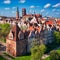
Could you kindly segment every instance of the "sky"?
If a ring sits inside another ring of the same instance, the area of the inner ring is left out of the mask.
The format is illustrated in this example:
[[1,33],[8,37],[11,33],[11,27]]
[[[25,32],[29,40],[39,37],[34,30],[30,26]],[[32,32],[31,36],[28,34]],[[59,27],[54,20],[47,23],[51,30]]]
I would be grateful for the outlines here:
[[21,17],[22,15],[22,8],[26,8],[27,14],[33,14],[35,10],[36,15],[37,14],[42,14],[43,17],[46,16],[58,18],[60,18],[60,0],[0,0],[0,16],[2,16],[15,17],[16,15],[16,7],[20,8],[19,9],[19,13]]

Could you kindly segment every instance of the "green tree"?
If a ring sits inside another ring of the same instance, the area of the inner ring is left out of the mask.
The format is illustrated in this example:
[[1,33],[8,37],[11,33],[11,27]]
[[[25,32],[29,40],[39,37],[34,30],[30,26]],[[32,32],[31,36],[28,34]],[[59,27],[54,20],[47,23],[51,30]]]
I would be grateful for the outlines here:
[[31,60],[42,60],[42,57],[44,53],[46,50],[46,46],[44,44],[40,44],[40,45],[35,42],[33,42],[33,45],[31,49]]
[[5,39],[8,34],[10,30],[10,24],[6,23],[4,24],[0,24],[0,29],[1,27],[0,34],[0,39],[3,40]]
[[56,43],[59,44],[60,44],[60,32],[55,31],[54,34],[54,38]]
[[7,24],[2,24],[2,36],[6,37],[8,34],[10,30],[10,25],[6,23]]
[[50,52],[50,60],[60,60],[60,53],[59,53],[55,50],[54,50]]

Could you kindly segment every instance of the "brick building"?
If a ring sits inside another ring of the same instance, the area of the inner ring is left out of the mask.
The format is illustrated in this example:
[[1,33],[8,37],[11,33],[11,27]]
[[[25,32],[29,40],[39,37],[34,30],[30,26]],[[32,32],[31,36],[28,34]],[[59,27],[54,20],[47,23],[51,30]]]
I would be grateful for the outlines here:
[[26,48],[27,44],[27,40],[25,39],[24,38],[24,33],[21,33],[20,29],[16,23],[15,25],[13,25],[9,34],[7,38],[6,39],[6,52],[7,52],[13,56],[16,56],[25,55],[23,54],[27,53]]

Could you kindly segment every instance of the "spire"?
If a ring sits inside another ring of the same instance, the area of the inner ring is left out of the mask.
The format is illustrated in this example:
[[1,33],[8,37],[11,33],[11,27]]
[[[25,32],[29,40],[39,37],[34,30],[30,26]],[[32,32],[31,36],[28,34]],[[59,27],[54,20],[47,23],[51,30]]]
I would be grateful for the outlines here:
[[16,18],[18,21],[19,17],[19,8],[17,6],[16,14]]
[[19,12],[18,7],[17,8],[16,12]]

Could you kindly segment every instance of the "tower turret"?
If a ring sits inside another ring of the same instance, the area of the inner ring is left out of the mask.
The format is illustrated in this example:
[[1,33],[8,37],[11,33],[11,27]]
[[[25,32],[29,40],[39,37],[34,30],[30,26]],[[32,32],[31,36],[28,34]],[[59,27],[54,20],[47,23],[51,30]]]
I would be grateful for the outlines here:
[[25,16],[26,14],[26,9],[24,7],[22,10],[22,16]]

